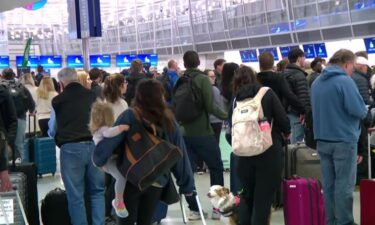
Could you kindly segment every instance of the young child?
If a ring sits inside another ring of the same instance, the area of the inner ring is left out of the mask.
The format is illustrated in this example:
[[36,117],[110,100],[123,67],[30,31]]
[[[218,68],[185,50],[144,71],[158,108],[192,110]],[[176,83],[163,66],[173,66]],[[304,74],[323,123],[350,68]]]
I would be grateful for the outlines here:
[[[110,104],[103,102],[97,101],[99,102],[94,103],[92,107],[89,127],[93,135],[93,140],[96,145],[105,138],[110,138],[118,135],[125,131],[129,130],[129,125],[120,125],[112,127],[114,120],[114,115],[113,110]],[[112,175],[116,180],[115,185],[115,198],[112,202],[112,205],[116,212],[117,216],[124,218],[128,216],[128,212],[125,206],[123,199],[123,194],[126,184],[126,180],[117,168],[116,163],[117,159],[117,155],[112,155],[107,161],[105,165],[101,168],[106,172]]]

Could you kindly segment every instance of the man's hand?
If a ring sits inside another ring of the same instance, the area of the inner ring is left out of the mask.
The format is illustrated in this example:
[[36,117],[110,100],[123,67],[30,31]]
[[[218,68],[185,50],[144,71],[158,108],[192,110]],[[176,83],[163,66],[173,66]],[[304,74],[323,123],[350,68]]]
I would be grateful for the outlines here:
[[9,173],[8,175],[8,170],[5,170],[0,172],[0,192],[4,192],[11,191],[12,189],[12,184],[10,180]]
[[359,155],[357,157],[357,164],[360,164],[363,160],[363,156]]

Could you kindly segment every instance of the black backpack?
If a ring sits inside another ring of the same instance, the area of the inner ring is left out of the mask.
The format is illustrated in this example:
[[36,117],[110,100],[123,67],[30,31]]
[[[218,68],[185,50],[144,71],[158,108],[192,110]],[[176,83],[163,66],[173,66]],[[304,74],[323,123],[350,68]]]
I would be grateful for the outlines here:
[[68,209],[68,205],[67,196],[65,190],[59,189],[61,188],[56,188],[48,193],[42,201],[41,208],[41,215],[42,221],[44,225],[70,225],[70,218]]
[[26,93],[25,87],[20,83],[14,81],[10,81],[10,82],[1,83],[9,90],[9,92],[13,100],[16,110],[17,117],[20,117],[27,112],[28,108],[28,99]]
[[173,100],[173,108],[176,118],[179,123],[189,123],[193,121],[203,113],[203,104],[201,91],[199,87],[195,84],[193,80],[199,74],[186,74],[179,78],[173,90],[172,98]]

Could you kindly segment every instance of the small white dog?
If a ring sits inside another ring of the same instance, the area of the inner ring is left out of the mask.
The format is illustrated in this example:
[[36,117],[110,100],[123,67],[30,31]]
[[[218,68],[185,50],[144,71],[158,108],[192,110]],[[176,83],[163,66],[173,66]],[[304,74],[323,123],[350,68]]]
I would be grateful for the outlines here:
[[211,203],[215,209],[218,209],[221,214],[226,217],[229,217],[229,221],[230,225],[236,225],[238,221],[238,216],[236,212],[236,208],[238,208],[239,204],[239,197],[234,195],[230,192],[228,188],[218,185],[213,185],[207,194],[208,198],[210,198]]

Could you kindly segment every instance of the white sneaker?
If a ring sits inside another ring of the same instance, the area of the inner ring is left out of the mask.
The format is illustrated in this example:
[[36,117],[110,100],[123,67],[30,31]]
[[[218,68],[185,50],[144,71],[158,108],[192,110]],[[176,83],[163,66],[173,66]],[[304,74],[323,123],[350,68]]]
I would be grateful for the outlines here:
[[[197,220],[201,220],[201,217],[199,211],[194,211],[190,210],[190,212],[188,216],[188,220],[194,221]],[[208,213],[203,211],[203,214],[206,219],[208,215]]]

